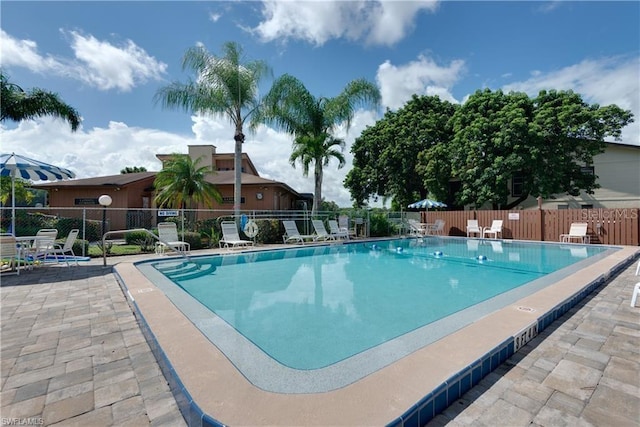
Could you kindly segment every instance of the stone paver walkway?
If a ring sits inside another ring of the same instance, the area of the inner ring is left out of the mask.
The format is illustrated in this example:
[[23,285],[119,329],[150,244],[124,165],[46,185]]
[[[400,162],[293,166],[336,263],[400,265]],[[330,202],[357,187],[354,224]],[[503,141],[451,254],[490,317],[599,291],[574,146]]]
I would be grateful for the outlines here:
[[[77,268],[48,267],[1,278],[1,319],[0,392],[2,424],[85,426],[181,426],[185,425],[176,403],[110,267],[103,268],[100,259]],[[629,303],[634,283],[639,281],[634,264],[593,294],[545,331],[429,424],[433,426],[640,426],[640,307],[630,308]]]
[[640,306],[632,308],[630,302],[634,284],[640,281],[640,276],[634,276],[637,261],[612,281],[592,294],[544,331],[467,393],[457,402],[434,419],[428,426],[555,426],[640,427]]
[[3,276],[1,280],[1,407],[2,425],[105,426],[186,426],[166,381],[111,270],[92,261],[93,266],[84,264],[80,267],[46,267],[24,272],[19,276]]

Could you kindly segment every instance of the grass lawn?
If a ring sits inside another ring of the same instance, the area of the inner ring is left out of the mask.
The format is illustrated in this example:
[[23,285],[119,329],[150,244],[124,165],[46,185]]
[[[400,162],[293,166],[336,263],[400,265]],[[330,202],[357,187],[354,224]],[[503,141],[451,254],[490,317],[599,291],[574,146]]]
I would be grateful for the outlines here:
[[[140,245],[128,245],[113,245],[107,254],[107,256],[135,255],[145,253],[151,253],[149,252],[142,252]],[[103,255],[102,248],[96,245],[90,245],[88,256],[93,257],[102,257]]]

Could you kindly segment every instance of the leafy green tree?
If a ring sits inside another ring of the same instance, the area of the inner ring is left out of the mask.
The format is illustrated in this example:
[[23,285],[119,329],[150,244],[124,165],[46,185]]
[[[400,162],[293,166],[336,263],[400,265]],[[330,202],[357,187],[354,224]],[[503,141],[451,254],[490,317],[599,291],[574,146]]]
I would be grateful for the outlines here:
[[[29,190],[30,182],[21,178],[15,178],[15,199],[16,203],[21,202],[28,204],[32,201],[34,197],[33,193]],[[0,179],[0,201],[4,207],[11,203],[12,191],[12,177],[8,176],[2,176]]]
[[57,94],[40,89],[33,89],[27,92],[23,90],[20,86],[10,82],[8,78],[4,73],[0,71],[0,112],[0,121],[10,120],[18,122],[44,116],[54,116],[68,121],[71,126],[72,131],[76,131],[81,123],[81,118],[78,112],[74,108],[63,102]]
[[343,140],[332,135],[340,125],[345,124],[348,131],[357,107],[361,105],[377,106],[380,99],[379,90],[375,85],[363,79],[357,79],[348,83],[344,90],[334,98],[314,97],[298,78],[285,74],[276,80],[268,94],[264,98],[263,107],[256,116],[256,122],[270,123],[290,134],[294,137],[293,147],[290,162],[294,167],[297,160],[302,164],[304,177],[308,175],[310,164],[314,165],[314,201],[312,211],[317,213],[322,199],[323,168],[327,166],[332,158],[338,159],[338,168],[345,166],[345,159],[342,150],[345,144]]
[[162,170],[158,172],[154,181],[154,186],[157,192],[155,200],[158,207],[179,208],[195,208],[199,202],[209,207],[213,207],[213,201],[222,202],[222,196],[215,186],[206,180],[206,176],[215,173],[209,166],[197,166],[202,159],[201,157],[194,161],[186,154],[174,154],[166,162]]
[[[494,92],[487,90],[475,92],[456,112],[451,120],[455,137],[447,147],[451,168],[449,176],[458,178],[463,185],[457,195],[458,202],[463,205],[470,204],[478,207],[487,202],[494,203],[493,209],[506,206],[509,195],[509,182],[512,176],[525,168],[528,159],[527,152],[529,148],[529,125],[533,111],[533,103],[525,93],[504,94],[501,90]],[[428,179],[437,179],[436,171],[425,171]]]
[[244,61],[242,47],[235,42],[228,42],[223,45],[223,56],[215,57],[202,46],[191,47],[185,53],[182,64],[184,70],[190,70],[196,75],[185,83],[173,82],[157,91],[155,101],[161,103],[164,108],[181,109],[189,112],[227,117],[235,128],[234,140],[235,144],[234,165],[235,171],[234,194],[234,209],[236,217],[239,217],[241,198],[241,177],[242,147],[245,137],[243,131],[244,123],[253,114],[259,103],[258,96],[258,86],[261,80],[272,72],[264,61]]
[[[582,167],[592,164],[594,155],[605,152],[605,137],[619,138],[622,127],[632,121],[632,114],[614,105],[602,107],[585,103],[579,95],[571,91],[543,91],[533,100],[523,93],[505,93],[486,89],[473,94],[451,119],[455,136],[447,147],[451,168],[450,178],[455,177],[462,183],[457,196],[459,203],[479,207],[488,202],[495,209],[511,209],[530,196],[548,198],[554,194],[565,193],[576,195],[582,190],[591,193],[598,187],[597,176],[583,172]],[[509,181],[514,174],[523,178],[522,195],[509,202]],[[422,169],[426,179],[436,179],[438,172]]]
[[130,167],[128,166],[126,167],[119,172],[122,174],[136,173],[143,172],[147,172],[147,170],[146,168],[141,166],[141,167],[136,166]]
[[[436,96],[414,96],[406,105],[397,111],[387,111],[382,119],[363,131],[352,147],[354,158],[354,166],[345,179],[345,185],[350,191],[356,207],[360,207],[371,197],[392,198],[394,206],[398,208],[425,197],[434,190],[431,185],[425,187],[423,178],[418,172],[418,158],[421,153],[432,150],[449,142],[453,136],[451,128],[448,122],[456,110],[457,106]],[[446,200],[447,194],[446,190],[438,194],[442,202]]]

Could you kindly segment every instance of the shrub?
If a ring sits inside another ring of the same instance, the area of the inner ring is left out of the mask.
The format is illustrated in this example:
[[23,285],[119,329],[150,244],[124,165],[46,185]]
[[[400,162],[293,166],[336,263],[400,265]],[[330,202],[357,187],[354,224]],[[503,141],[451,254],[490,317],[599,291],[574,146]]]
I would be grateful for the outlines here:
[[125,239],[126,243],[130,245],[134,245],[139,244],[140,241],[143,241],[147,239],[153,239],[152,237],[148,235],[148,233],[141,231],[132,231],[134,232],[129,232],[125,233]]
[[396,230],[396,225],[389,222],[387,215],[383,213],[375,213],[370,215],[370,235],[373,237],[382,237],[392,235]]
[[258,226],[258,233],[256,236],[256,242],[259,243],[266,244],[281,243],[283,231],[281,229],[281,221],[275,220],[263,219],[265,220],[257,220],[255,221]]
[[194,250],[203,249],[204,247],[200,233],[196,232],[190,232],[188,231],[183,234],[182,235],[182,240],[190,244],[191,250]]
[[88,220],[83,222],[82,218],[58,218],[53,225],[53,228],[59,229],[59,236],[61,237],[68,234],[70,230],[75,229],[73,228],[80,230],[79,238],[82,236],[83,228],[83,223],[84,225],[85,239],[91,242],[96,242],[102,239],[101,230],[101,223],[97,221],[90,221]]
[[[89,254],[89,243],[87,240],[77,239],[76,240],[73,245],[73,251],[76,256],[88,256]],[[83,252],[83,248],[84,246],[84,250]]]

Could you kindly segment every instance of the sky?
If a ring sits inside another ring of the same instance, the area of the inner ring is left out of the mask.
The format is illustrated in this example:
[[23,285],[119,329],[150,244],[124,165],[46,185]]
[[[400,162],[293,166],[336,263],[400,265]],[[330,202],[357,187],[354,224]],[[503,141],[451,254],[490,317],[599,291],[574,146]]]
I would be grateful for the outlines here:
[[[228,40],[240,43],[248,60],[262,60],[269,64],[275,79],[285,73],[297,77],[315,97],[335,97],[353,79],[364,78],[378,85],[382,96],[380,109],[357,111],[349,129],[340,126],[335,135],[345,140],[346,166],[340,170],[335,159],[324,169],[323,198],[344,207],[353,205],[343,181],[352,164],[351,145],[364,129],[382,117],[386,109],[399,110],[413,95],[435,95],[455,103],[462,103],[477,90],[523,91],[534,98],[541,89],[574,90],[589,104],[616,105],[632,112],[636,121],[623,129],[622,143],[640,145],[640,2],[636,1],[328,1],[106,1],[3,1],[0,10],[0,66],[11,81],[25,89],[40,88],[56,93],[82,115],[81,129],[72,133],[68,123],[50,117],[17,123],[7,121],[0,123],[0,151],[16,153],[70,169],[80,178],[119,174],[124,167],[142,166],[153,172],[162,167],[155,154],[187,153],[189,145],[213,144],[219,152],[234,152],[233,127],[224,117],[195,115],[185,111],[164,109],[153,100],[158,89],[174,81],[184,82],[191,75],[182,69],[182,57],[187,49],[200,44],[216,56]],[[292,136],[262,125],[253,133],[248,133],[243,147],[263,177],[286,183],[300,193],[313,193],[313,172],[304,178],[301,165],[290,166]],[[274,79],[264,80],[259,91],[265,95]]]

